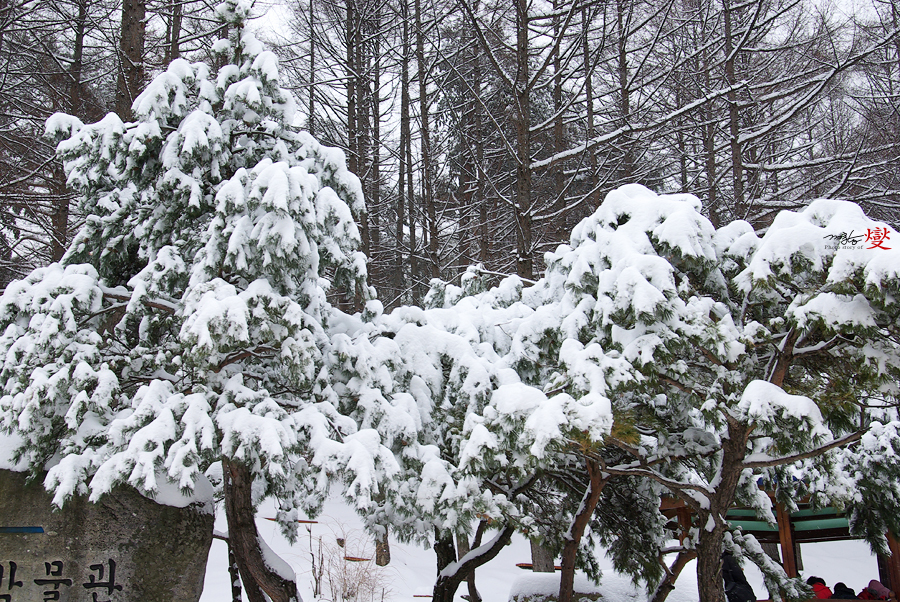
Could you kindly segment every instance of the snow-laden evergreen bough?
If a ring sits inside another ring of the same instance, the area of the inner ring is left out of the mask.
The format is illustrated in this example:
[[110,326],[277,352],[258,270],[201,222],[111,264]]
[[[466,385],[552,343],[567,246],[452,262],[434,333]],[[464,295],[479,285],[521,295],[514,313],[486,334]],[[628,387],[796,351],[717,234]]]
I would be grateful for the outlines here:
[[[894,231],[867,218],[854,203],[818,200],[799,212],[781,212],[761,237],[747,223],[737,222],[716,230],[700,212],[700,201],[689,195],[659,196],[635,184],[611,192],[598,210],[574,229],[570,243],[547,255],[546,276],[529,288],[514,277],[483,293],[441,284],[432,296],[445,310],[465,313],[507,312],[492,318],[494,348],[502,364],[515,369],[521,382],[500,383],[481,410],[468,416],[459,448],[467,450],[463,469],[486,475],[514,462],[534,466],[573,466],[573,458],[586,467],[583,502],[559,546],[575,546],[605,486],[619,478],[649,479],[692,508],[697,526],[688,533],[675,567],[696,554],[701,601],[723,600],[722,583],[716,577],[728,527],[725,514],[735,501],[755,508],[762,519],[775,522],[768,490],[791,509],[802,495],[812,495],[815,504],[837,504],[849,512],[852,533],[866,537],[876,550],[886,552],[885,533],[900,530],[900,471],[897,405],[900,376],[900,250],[891,244],[836,245],[842,234]],[[733,550],[761,563],[773,597],[804,598],[808,592],[777,565],[766,562],[749,536],[728,539]],[[653,599],[662,600],[671,589],[676,570],[660,583]],[[664,530],[654,529],[647,546],[662,550]],[[561,600],[572,594],[561,585]]]
[[290,537],[296,530],[296,509],[306,502],[297,471],[309,468],[309,442],[321,427],[353,439],[358,428],[334,413],[329,371],[330,323],[342,314],[331,304],[329,293],[363,304],[371,297],[353,215],[364,210],[359,180],[346,170],[343,154],[293,129],[294,99],[279,86],[277,61],[245,27],[249,2],[228,0],[217,11],[230,34],[214,46],[225,64],[215,74],[204,64],[175,60],[134,102],[135,123],[123,123],[112,113],[96,124],[84,125],[71,116],[55,115],[47,123],[48,134],[59,139],[58,152],[87,220],[60,264],[49,265],[8,286],[0,301],[1,427],[22,442],[15,453],[35,475],[47,470],[45,484],[59,506],[74,494],[89,494],[94,501],[121,483],[156,496],[164,480],[190,492],[209,476],[223,479],[230,537],[250,600],[297,598],[293,575],[268,557],[256,540],[253,506],[268,495],[278,500],[280,524]]

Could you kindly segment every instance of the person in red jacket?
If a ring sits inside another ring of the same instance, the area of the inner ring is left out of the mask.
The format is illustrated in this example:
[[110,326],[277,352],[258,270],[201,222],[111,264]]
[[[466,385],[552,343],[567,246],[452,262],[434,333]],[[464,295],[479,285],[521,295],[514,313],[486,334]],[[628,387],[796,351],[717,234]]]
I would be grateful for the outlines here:
[[828,599],[832,597],[833,593],[826,585],[825,581],[821,578],[814,576],[812,576],[807,579],[807,584],[811,586],[817,598],[822,599]]

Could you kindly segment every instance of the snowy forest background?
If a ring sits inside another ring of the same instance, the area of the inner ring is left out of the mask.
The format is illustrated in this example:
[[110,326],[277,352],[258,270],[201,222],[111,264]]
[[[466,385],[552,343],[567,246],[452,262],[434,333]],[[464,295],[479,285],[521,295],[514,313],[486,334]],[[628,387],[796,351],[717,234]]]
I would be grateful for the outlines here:
[[[658,192],[691,192],[703,199],[703,212],[718,227],[739,218],[764,227],[778,210],[798,207],[817,196],[857,201],[870,217],[898,224],[900,40],[897,36],[898,2],[875,0],[856,6],[800,0],[627,0],[528,2],[455,1],[323,0],[256,6],[258,34],[280,52],[282,82],[299,99],[300,124],[325,144],[345,149],[349,169],[361,178],[367,211],[360,225],[370,281],[387,307],[421,302],[431,278],[451,280],[472,263],[483,263],[485,270],[533,279],[544,271],[543,254],[567,239],[572,227],[596,208],[605,194],[622,183],[639,182]],[[60,257],[81,223],[51,141],[43,137],[45,119],[58,110],[92,123],[111,110],[129,120],[132,100],[175,57],[215,62],[210,46],[221,36],[211,3],[199,1],[7,0],[0,9],[0,286]]]

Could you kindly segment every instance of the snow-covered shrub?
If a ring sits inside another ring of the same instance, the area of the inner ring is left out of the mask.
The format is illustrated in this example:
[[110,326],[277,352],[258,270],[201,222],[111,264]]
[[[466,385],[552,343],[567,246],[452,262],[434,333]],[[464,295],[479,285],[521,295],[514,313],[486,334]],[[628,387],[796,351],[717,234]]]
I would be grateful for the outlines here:
[[[164,479],[189,492],[221,460],[228,517],[269,495],[278,501],[281,526],[294,537],[299,496],[297,469],[308,464],[311,414],[333,402],[329,373],[330,324],[342,315],[329,301],[329,293],[365,302],[373,293],[365,284],[365,264],[353,215],[364,210],[359,180],[347,171],[342,151],[325,147],[292,127],[295,105],[291,94],[280,87],[277,60],[245,26],[251,4],[243,0],[227,0],[216,10],[229,36],[215,45],[224,65],[214,74],[207,65],[176,60],[134,100],[135,123],[124,123],[113,114],[89,126],[68,115],[55,115],[46,124],[87,221],[60,264],[49,265],[8,286],[0,301],[0,427],[22,440],[16,453],[34,474],[49,471],[45,483],[60,506],[74,493],[90,493],[93,501],[123,482],[152,497]],[[322,428],[357,430],[346,419]],[[239,537],[246,526],[232,529],[231,537]],[[282,570],[278,576],[289,581],[294,577]]]
[[[801,495],[812,494],[817,503],[836,503],[850,510],[852,530],[883,550],[885,530],[897,531],[900,500],[896,402],[900,377],[900,250],[880,234],[895,234],[888,225],[872,221],[853,203],[818,200],[799,212],[781,212],[762,236],[742,221],[716,229],[701,213],[700,201],[689,195],[658,195],[636,184],[611,192],[595,213],[576,226],[569,242],[548,255],[545,276],[531,287],[512,276],[491,290],[467,296],[461,289],[439,284],[431,300],[461,325],[461,316],[478,327],[469,329],[474,347],[490,344],[493,367],[515,370],[516,378],[494,381],[482,407],[468,412],[457,449],[465,451],[453,474],[488,477],[518,467],[563,467],[580,458],[596,463],[603,475],[647,478],[682,500],[694,511],[698,525],[685,540],[686,550],[698,553],[702,600],[719,599],[716,575],[727,525],[724,515],[735,501],[756,508],[761,518],[774,521],[768,489],[790,507]],[[802,592],[775,566],[767,575],[787,592]],[[835,244],[852,233],[877,233],[866,244]]]

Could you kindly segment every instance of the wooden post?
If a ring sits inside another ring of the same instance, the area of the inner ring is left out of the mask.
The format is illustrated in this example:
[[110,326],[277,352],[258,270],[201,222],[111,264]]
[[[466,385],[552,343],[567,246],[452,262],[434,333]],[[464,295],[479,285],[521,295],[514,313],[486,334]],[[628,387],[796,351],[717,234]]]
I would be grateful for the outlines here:
[[798,576],[794,549],[793,535],[791,525],[790,516],[782,504],[776,504],[776,520],[778,525],[783,567],[787,575],[792,578]]
[[689,533],[692,524],[691,509],[686,506],[677,508],[676,513],[679,525],[681,529],[679,537],[680,543],[684,543],[684,540]]

